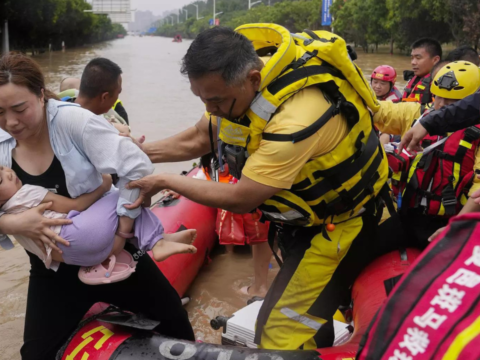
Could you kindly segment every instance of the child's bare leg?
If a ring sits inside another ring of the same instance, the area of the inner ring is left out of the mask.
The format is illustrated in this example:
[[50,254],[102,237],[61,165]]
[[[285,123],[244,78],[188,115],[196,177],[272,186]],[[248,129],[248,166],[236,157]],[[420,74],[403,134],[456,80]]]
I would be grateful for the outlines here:
[[110,257],[113,255],[117,256],[124,248],[126,241],[127,240],[117,235],[115,235],[114,240],[114,244],[112,249],[110,253],[107,258],[102,263],[103,266],[108,267]]
[[196,238],[197,232],[195,229],[189,229],[187,230],[186,230],[170,234],[164,234],[164,241],[181,243],[186,244],[192,244]]
[[117,256],[124,248],[125,247],[126,239],[123,238],[117,235],[115,235],[114,240],[114,244],[111,253],[109,254],[109,258],[112,254],[113,255]]
[[164,234],[164,239],[157,242],[152,250],[154,259],[157,261],[162,261],[173,255],[177,254],[186,253],[196,253],[197,250],[195,246],[190,245],[194,240],[196,236],[196,230],[191,229],[172,234]]

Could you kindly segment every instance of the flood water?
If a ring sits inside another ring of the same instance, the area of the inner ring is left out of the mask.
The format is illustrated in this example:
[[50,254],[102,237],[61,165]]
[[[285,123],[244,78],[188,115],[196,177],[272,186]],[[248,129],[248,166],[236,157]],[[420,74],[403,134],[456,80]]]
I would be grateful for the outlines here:
[[[200,100],[191,93],[188,81],[179,72],[181,59],[187,50],[191,41],[187,40],[182,43],[172,43],[171,39],[156,37],[128,37],[122,39],[87,47],[48,54],[43,54],[35,57],[44,71],[49,89],[58,92],[60,81],[67,76],[80,77],[84,67],[89,60],[99,56],[106,57],[119,64],[123,71],[123,91],[120,97],[128,112],[132,129],[134,135],[145,135],[148,141],[158,140],[175,134],[194,124],[203,115],[204,107]],[[189,291],[192,300],[187,309],[197,337],[209,342],[220,343],[221,333],[210,328],[209,323],[210,319],[218,315],[229,315],[246,304],[247,297],[238,292],[239,288],[252,282],[253,266],[250,254],[246,252],[227,254],[218,251],[210,264],[203,268]],[[19,350],[22,344],[29,265],[25,251],[17,245],[13,250],[8,251],[0,250],[0,360],[20,360]],[[394,66],[398,73],[397,86],[402,91],[405,84],[401,76],[403,69],[410,69],[409,58],[404,56],[383,54],[365,54],[359,50],[357,62],[367,76],[377,65],[387,64]],[[193,162],[156,165],[156,171],[178,173],[191,167]],[[269,276],[271,282],[279,268],[273,266]]]

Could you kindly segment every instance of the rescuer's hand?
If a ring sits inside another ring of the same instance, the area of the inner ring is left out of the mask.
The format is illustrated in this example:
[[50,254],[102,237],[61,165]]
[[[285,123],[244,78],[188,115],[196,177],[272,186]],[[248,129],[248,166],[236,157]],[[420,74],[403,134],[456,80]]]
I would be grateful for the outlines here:
[[420,123],[410,129],[402,138],[401,142],[399,146],[399,153],[401,153],[404,148],[410,152],[420,152],[424,149],[420,146],[420,141],[428,134],[427,130],[423,127],[421,123]]

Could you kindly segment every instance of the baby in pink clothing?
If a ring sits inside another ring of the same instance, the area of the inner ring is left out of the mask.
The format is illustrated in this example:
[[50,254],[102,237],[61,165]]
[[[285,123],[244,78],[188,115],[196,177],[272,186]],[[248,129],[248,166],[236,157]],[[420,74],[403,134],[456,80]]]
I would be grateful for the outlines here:
[[[97,189],[91,193],[72,199],[52,193],[42,187],[30,185],[23,185],[13,170],[0,166],[0,214],[15,214],[20,213],[44,203],[52,202],[51,209],[44,212],[44,216],[48,218],[68,218],[72,220],[72,225],[57,226],[53,231],[69,242],[70,246],[57,245],[63,251],[62,255],[52,251],[50,247],[39,245],[28,238],[21,236],[15,236],[16,240],[27,250],[35,254],[42,259],[47,267],[56,270],[59,262],[87,267],[100,266],[95,272],[104,272],[100,264],[110,258],[104,267],[115,266],[113,255],[121,257],[126,235],[129,239],[138,249],[147,251],[152,249],[155,260],[161,261],[174,254],[196,252],[196,248],[191,244],[196,237],[196,230],[187,230],[173,234],[164,234],[162,225],[157,217],[148,209],[142,209],[141,215],[135,220],[134,234],[117,234],[118,220],[116,209],[120,191],[112,187],[111,175],[103,175],[103,184]],[[124,259],[127,252],[123,251]],[[86,274],[92,273],[89,269]]]

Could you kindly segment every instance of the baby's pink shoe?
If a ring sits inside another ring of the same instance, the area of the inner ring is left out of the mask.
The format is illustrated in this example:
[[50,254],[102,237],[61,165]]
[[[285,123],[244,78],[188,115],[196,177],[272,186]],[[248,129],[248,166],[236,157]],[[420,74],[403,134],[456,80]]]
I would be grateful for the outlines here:
[[79,279],[86,284],[91,285],[99,285],[112,283],[121,281],[126,279],[136,270],[126,263],[119,263],[114,255],[109,257],[109,261],[108,270],[104,265],[100,264],[90,267],[81,267],[79,271]]
[[124,250],[122,250],[117,256],[117,263],[127,264],[128,265],[132,268],[135,268],[137,264],[136,260],[135,262],[133,258],[133,257],[128,251]]

